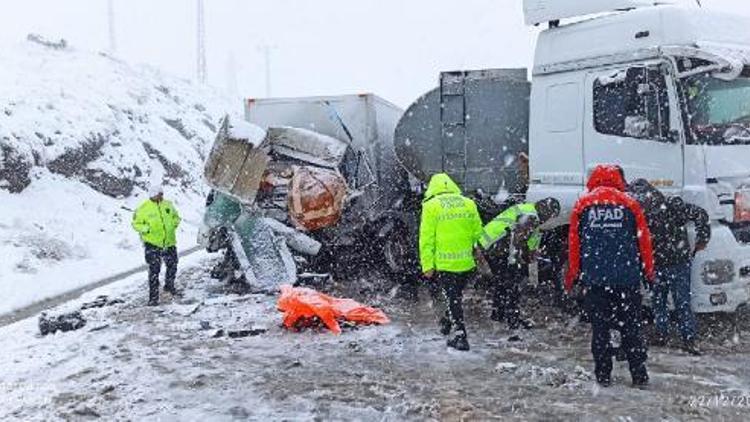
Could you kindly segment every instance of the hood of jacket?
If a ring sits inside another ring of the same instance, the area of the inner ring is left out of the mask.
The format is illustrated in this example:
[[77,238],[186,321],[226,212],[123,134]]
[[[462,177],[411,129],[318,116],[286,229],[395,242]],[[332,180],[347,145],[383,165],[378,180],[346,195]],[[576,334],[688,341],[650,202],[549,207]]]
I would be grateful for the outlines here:
[[645,179],[637,179],[628,186],[628,192],[640,203],[647,215],[653,215],[659,213],[667,208],[667,201],[665,196]]
[[440,173],[432,176],[425,194],[425,202],[439,195],[446,194],[456,194],[460,195],[462,192],[458,185],[445,173]]
[[615,189],[624,192],[626,189],[626,184],[622,174],[622,170],[618,166],[612,165],[599,165],[594,169],[589,178],[587,185],[588,190],[592,191],[597,188],[606,187]]

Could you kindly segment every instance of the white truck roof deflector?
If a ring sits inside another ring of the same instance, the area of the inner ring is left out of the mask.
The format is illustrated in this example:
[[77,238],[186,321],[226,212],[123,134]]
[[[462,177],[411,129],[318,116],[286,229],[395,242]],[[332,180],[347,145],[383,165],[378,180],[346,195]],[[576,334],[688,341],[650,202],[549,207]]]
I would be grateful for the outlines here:
[[628,12],[615,13],[542,31],[538,40],[533,74],[537,75],[584,69],[653,58],[662,57],[666,50],[681,48],[694,53],[687,56],[696,56],[702,48],[710,61],[719,56],[722,62],[733,67],[732,73],[741,72],[741,64],[747,65],[747,56],[750,51],[750,31],[745,18],[701,9],[689,9],[672,6],[659,6],[636,9]]
[[554,21],[566,18],[580,17],[588,15],[624,10],[640,7],[654,6],[656,4],[672,4],[676,2],[672,1],[659,1],[659,2],[643,0],[524,0],[524,9],[525,21],[527,25],[535,25],[546,22]]

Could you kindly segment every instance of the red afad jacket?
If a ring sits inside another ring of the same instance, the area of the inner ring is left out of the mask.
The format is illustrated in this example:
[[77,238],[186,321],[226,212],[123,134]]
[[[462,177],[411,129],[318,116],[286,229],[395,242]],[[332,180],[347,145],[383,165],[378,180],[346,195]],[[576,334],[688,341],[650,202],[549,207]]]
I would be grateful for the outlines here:
[[572,289],[574,281],[578,278],[581,272],[581,220],[588,208],[598,206],[618,206],[629,210],[635,218],[639,254],[644,271],[649,281],[653,281],[655,276],[653,253],[651,236],[645,215],[639,203],[625,193],[626,186],[620,167],[611,165],[600,165],[595,168],[591,175],[587,184],[588,193],[578,200],[571,216],[569,234],[569,266],[565,282],[565,288],[568,292]]

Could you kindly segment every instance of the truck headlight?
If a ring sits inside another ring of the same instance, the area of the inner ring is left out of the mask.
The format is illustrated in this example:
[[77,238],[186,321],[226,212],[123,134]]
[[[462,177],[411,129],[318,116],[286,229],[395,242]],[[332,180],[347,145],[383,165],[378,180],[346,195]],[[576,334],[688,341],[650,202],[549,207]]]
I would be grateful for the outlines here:
[[707,285],[717,285],[730,283],[734,281],[735,273],[735,267],[733,261],[729,260],[713,260],[705,262],[702,273],[703,283]]

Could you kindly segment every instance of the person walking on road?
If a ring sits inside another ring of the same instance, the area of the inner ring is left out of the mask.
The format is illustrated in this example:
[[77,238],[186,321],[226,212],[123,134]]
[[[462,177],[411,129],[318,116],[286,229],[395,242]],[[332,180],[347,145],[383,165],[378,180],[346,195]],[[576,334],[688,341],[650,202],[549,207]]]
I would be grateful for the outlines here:
[[145,248],[145,259],[148,266],[149,296],[148,306],[156,306],[159,302],[159,276],[161,269],[162,259],[166,267],[166,273],[164,290],[174,295],[178,294],[175,285],[175,280],[177,271],[178,257],[176,245],[176,231],[181,221],[178,211],[170,201],[164,199],[164,194],[162,186],[154,186],[149,191],[149,199],[143,202],[136,210],[133,217],[132,226],[140,236]]
[[610,330],[618,330],[621,335],[621,347],[628,360],[633,386],[642,387],[648,385],[649,379],[646,365],[647,349],[641,334],[641,319],[642,299],[640,289],[643,278],[653,283],[655,275],[651,236],[645,214],[637,201],[625,193],[626,187],[621,171],[615,166],[597,166],[593,172],[587,184],[588,192],[577,201],[570,219],[569,240],[569,266],[565,282],[566,291],[570,292],[576,280],[580,281],[586,289],[585,300],[592,324],[592,339],[591,348],[595,364],[596,381],[603,386],[611,386],[611,373],[613,368]]
[[[668,298],[671,293],[678,320],[678,325],[683,343],[683,349],[690,354],[697,356],[702,355],[696,344],[697,330],[696,319],[691,306],[691,264],[695,255],[706,248],[711,238],[711,229],[707,212],[703,208],[685,202],[679,197],[666,197],[646,180],[639,179],[630,184],[630,192],[642,205],[648,219],[653,241],[656,273],[656,281],[652,291],[652,304],[657,332],[656,346],[665,346],[669,337],[670,322],[668,304]],[[690,223],[694,224],[696,237],[694,249],[689,240],[687,227]]]
[[535,260],[541,243],[540,226],[560,214],[560,204],[555,198],[548,198],[535,203],[524,203],[512,206],[500,214],[485,226],[477,246],[477,256],[486,260],[492,274],[492,285],[494,289],[492,319],[499,322],[506,318],[509,329],[514,330],[521,326],[526,329],[534,328],[531,322],[521,318],[519,303],[522,280],[528,276],[528,265]]
[[[462,302],[464,290],[476,267],[473,251],[474,245],[478,239],[482,229],[482,223],[475,202],[463,196],[459,187],[447,174],[442,173],[434,175],[429,183],[422,206],[422,212],[419,236],[419,250],[422,273],[428,284],[433,298],[433,304],[438,314],[442,334],[449,335],[451,330],[455,330],[456,336],[447,342],[448,346],[463,351],[468,351],[470,347],[464,322]],[[447,300],[447,310],[444,305]]]

